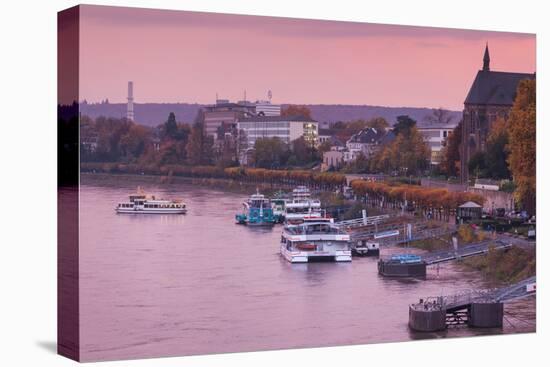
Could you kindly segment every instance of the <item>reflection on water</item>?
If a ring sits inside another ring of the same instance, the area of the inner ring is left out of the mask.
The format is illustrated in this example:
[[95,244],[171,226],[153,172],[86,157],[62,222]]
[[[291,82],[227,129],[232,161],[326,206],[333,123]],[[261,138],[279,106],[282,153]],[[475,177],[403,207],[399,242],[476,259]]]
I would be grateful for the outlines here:
[[257,350],[398,341],[422,338],[434,338],[529,331],[534,330],[534,302],[527,300],[514,309],[515,317],[527,320],[505,322],[504,329],[479,331],[461,327],[440,333],[420,334],[410,332],[407,326],[409,304],[423,297],[447,294],[484,285],[475,273],[462,271],[453,264],[442,264],[437,275],[435,268],[429,271],[428,280],[390,279],[378,276],[375,258],[354,258],[352,263],[289,264],[279,256],[280,226],[251,228],[234,224],[234,216],[247,196],[184,184],[143,187],[147,191],[168,198],[183,197],[188,207],[187,215],[134,215],[114,214],[115,205],[135,189],[135,185],[120,185],[112,182],[101,186],[83,185],[81,194],[80,241],[81,297],[81,339],[83,360],[94,360]]

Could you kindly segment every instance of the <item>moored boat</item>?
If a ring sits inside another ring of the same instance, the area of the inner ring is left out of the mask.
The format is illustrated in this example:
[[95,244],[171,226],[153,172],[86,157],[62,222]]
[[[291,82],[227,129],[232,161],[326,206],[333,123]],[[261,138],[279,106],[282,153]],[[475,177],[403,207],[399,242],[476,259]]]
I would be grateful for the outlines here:
[[247,201],[243,203],[243,213],[238,213],[235,217],[237,224],[244,224],[254,226],[271,226],[275,224],[276,220],[273,214],[273,210],[269,199],[264,196],[258,192],[252,195]]
[[359,240],[352,242],[351,248],[353,253],[358,256],[379,256],[379,243],[374,241],[368,240]]
[[284,211],[285,221],[290,223],[294,223],[302,221],[306,218],[320,218],[324,217],[323,213],[321,209],[321,204],[320,200],[311,198],[311,194],[308,188],[304,186],[297,186],[292,193],[292,199],[285,203],[285,213]]
[[350,236],[345,232],[336,226],[331,218],[304,218],[302,223],[298,224],[292,224],[288,223],[284,226],[281,239],[280,250],[283,257],[288,261],[292,263],[303,263],[315,261],[325,261],[348,262],[352,260],[350,242]]
[[185,214],[187,210],[186,204],[179,200],[168,200],[157,198],[153,195],[149,195],[145,193],[139,188],[135,194],[129,195],[129,200],[125,202],[120,202],[115,209],[116,213],[127,214]]

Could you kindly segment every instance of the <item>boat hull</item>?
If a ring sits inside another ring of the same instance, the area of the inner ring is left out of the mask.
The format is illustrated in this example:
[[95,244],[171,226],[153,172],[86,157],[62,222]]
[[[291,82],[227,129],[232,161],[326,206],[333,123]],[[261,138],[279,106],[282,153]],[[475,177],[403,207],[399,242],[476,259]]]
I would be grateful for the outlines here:
[[288,250],[286,246],[283,243],[280,250],[282,255],[285,259],[291,263],[303,263],[324,261],[343,262],[352,262],[351,250],[322,251],[298,251]]
[[185,208],[179,209],[144,209],[120,208],[116,208],[115,211],[119,214],[184,214],[188,211]]

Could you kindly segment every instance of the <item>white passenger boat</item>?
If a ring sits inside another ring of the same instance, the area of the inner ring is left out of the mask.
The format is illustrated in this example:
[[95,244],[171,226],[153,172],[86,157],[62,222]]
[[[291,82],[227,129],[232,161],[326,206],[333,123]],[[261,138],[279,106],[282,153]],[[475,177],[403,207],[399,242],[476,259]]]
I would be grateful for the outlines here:
[[187,210],[186,205],[180,200],[168,200],[157,198],[153,195],[145,194],[139,187],[136,194],[129,195],[129,201],[119,203],[115,209],[116,213],[129,214],[185,214]]
[[320,218],[324,217],[321,207],[321,203],[319,200],[311,198],[311,194],[308,188],[304,186],[297,186],[292,193],[292,199],[285,203],[285,221],[292,223],[303,221],[306,218]]
[[340,229],[336,226],[331,218],[305,218],[301,224],[286,224],[283,230],[281,239],[280,250],[283,257],[291,263],[303,263],[315,261],[325,261],[348,262],[352,260],[349,234]]

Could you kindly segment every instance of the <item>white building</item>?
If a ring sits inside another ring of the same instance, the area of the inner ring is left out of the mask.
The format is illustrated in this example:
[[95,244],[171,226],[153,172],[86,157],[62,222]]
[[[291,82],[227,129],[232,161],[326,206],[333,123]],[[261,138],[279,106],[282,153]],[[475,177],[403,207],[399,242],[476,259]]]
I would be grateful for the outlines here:
[[385,130],[372,128],[365,128],[352,136],[346,143],[347,150],[344,154],[344,162],[350,162],[356,160],[361,154],[367,158],[369,158],[374,154],[380,150],[382,146],[389,143],[395,139],[395,135],[391,130],[386,132]]
[[255,107],[255,111],[257,115],[270,116],[280,116],[281,114],[281,105],[271,104],[271,102],[269,101],[257,101],[254,103]]
[[318,123],[314,120],[301,116],[255,116],[253,117],[238,119],[238,129],[245,131],[247,138],[249,147],[253,147],[257,139],[262,138],[268,138],[277,137],[287,144],[303,136],[305,140],[315,145],[318,145]]
[[431,151],[431,155],[430,160],[431,164],[436,165],[440,163],[442,158],[441,156],[442,150],[445,145],[446,140],[449,135],[453,131],[457,124],[435,124],[419,127],[418,128],[419,131],[423,136]]

